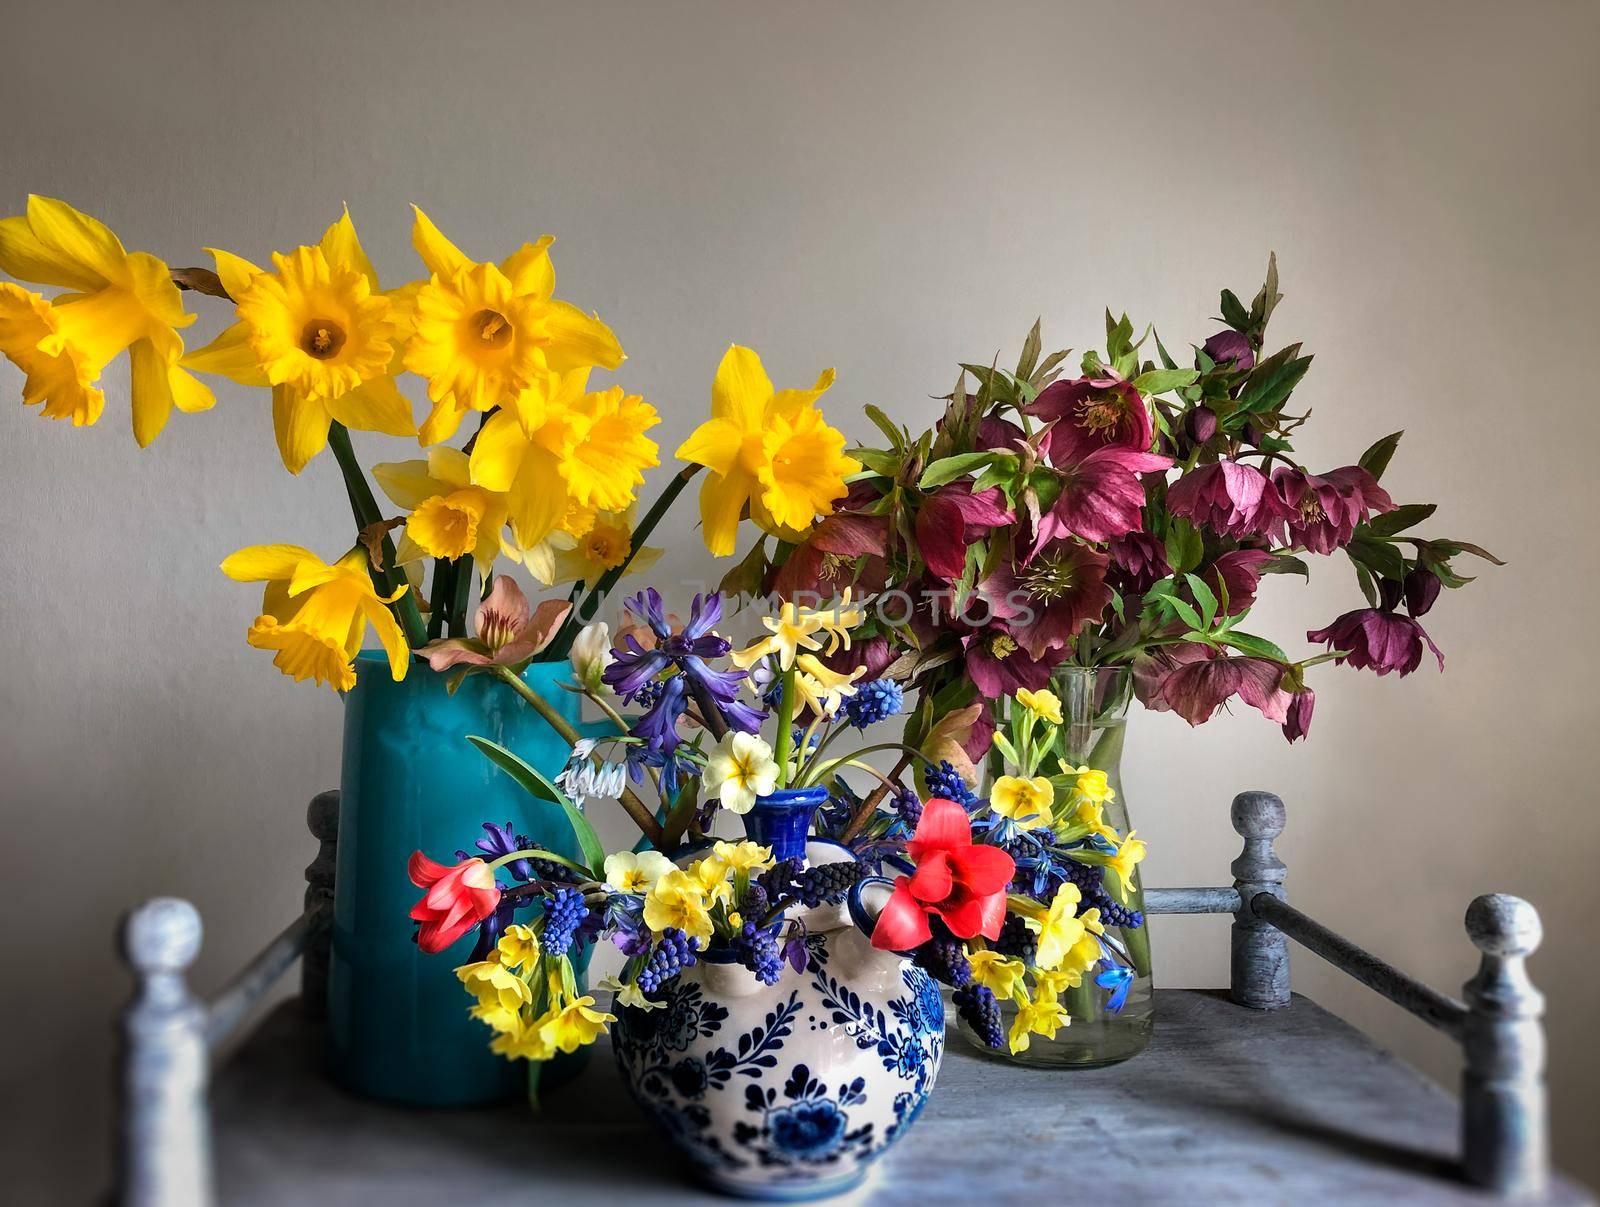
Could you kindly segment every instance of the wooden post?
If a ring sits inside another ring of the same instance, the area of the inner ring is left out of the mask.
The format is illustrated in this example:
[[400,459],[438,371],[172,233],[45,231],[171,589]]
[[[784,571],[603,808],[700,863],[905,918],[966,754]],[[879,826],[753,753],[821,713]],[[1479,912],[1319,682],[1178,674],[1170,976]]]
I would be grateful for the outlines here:
[[1243,852],[1231,865],[1240,902],[1232,928],[1231,949],[1231,996],[1236,1003],[1255,1009],[1276,1009],[1290,1005],[1290,976],[1286,935],[1255,915],[1250,902],[1262,892],[1283,900],[1286,869],[1272,845],[1285,826],[1286,814],[1282,800],[1269,792],[1254,791],[1237,794],[1231,805],[1231,820],[1236,832],[1244,838]]
[[1530,982],[1524,962],[1542,940],[1542,926],[1536,909],[1524,899],[1505,894],[1480,895],[1469,907],[1464,921],[1470,938],[1483,955],[1479,971],[1463,988],[1468,1011],[1462,1034],[1465,1062],[1463,1077],[1463,1159],[1466,1176],[1474,1184],[1506,1196],[1537,1196],[1545,1190],[1550,1172],[1545,1081],[1544,997]]
[[187,900],[157,897],[127,914],[122,929],[123,953],[137,980],[134,1000],[123,1016],[120,1091],[122,1104],[117,1153],[119,1200],[123,1207],[205,1207],[213,1202],[209,1125],[206,1098],[208,1062],[205,1007],[187,988],[183,972],[197,956],[203,935],[199,913]]
[[[318,854],[305,870],[307,885],[304,901],[307,910],[324,906],[330,913],[333,908],[341,795],[337,789],[320,793],[311,800],[307,813],[307,824],[312,834],[319,842]],[[312,940],[303,955],[301,1001],[303,1012],[314,1018],[326,1017],[331,935],[331,921]]]

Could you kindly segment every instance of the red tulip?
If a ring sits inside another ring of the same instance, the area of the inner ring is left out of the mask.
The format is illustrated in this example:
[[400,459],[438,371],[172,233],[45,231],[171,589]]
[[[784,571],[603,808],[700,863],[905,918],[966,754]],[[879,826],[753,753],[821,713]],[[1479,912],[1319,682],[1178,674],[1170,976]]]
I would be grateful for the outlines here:
[[981,935],[991,940],[997,939],[1006,913],[1006,890],[1016,870],[1013,858],[1000,848],[972,843],[970,820],[964,808],[952,801],[938,797],[927,802],[906,852],[917,865],[914,874],[897,878],[893,892],[875,924],[871,945],[882,950],[907,951],[932,938],[929,915],[937,914],[954,936],[965,939]]
[[450,868],[430,860],[420,850],[412,853],[407,870],[414,883],[428,891],[410,912],[410,917],[420,923],[417,941],[421,951],[432,953],[443,951],[468,931],[493,914],[498,906],[501,894],[495,883],[494,874],[483,860],[474,857]]

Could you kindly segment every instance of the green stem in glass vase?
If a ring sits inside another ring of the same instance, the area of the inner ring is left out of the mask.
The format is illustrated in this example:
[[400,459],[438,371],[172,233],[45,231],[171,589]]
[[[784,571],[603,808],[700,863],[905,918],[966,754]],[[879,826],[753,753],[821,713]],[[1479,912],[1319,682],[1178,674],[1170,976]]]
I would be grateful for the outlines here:
[[774,755],[779,771],[779,787],[788,787],[793,773],[790,765],[792,750],[792,728],[795,694],[795,670],[792,668],[782,673],[780,698],[777,718],[778,726]]
[[[340,422],[332,421],[329,428],[328,442],[342,473],[358,530],[363,531],[382,520],[382,515],[353,450],[348,431]],[[408,644],[415,650],[427,642],[427,631],[413,592],[408,589],[391,607],[406,635]],[[375,587],[386,596],[408,580],[395,566],[395,546],[386,532],[381,541],[384,569],[369,568]]]

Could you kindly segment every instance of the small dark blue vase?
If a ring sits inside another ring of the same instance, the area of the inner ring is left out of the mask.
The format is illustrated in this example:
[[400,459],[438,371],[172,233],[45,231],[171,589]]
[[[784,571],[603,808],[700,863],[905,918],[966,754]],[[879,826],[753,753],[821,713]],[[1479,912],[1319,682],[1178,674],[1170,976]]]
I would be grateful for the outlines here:
[[747,837],[758,844],[770,847],[775,860],[795,859],[804,861],[808,836],[815,812],[829,797],[828,789],[818,786],[780,789],[758,798],[749,812],[743,816]]

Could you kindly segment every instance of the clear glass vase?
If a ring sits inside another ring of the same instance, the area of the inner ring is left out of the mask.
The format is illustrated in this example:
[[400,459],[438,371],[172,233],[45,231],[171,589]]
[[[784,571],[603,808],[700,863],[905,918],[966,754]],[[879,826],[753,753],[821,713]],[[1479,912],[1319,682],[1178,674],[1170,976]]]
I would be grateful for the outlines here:
[[[1142,914],[1142,893],[1136,869],[1125,905],[1105,888],[1086,891],[1080,909],[1099,906],[1104,919],[1120,919],[1124,925],[1106,925],[1107,937],[1121,948],[1134,975],[1124,999],[1113,1009],[1111,991],[1086,976],[1080,988],[1067,990],[1062,1000],[1072,1020],[1050,1039],[1034,1034],[1026,1050],[1015,1054],[996,1053],[961,1026],[977,1048],[985,1053],[1030,1066],[1091,1068],[1117,1063],[1138,1054],[1148,1044],[1153,1028],[1153,1014],[1150,945]],[[1119,771],[1131,690],[1131,675],[1126,668],[1062,667],[1053,675],[1051,687],[1062,703],[1062,756],[1074,766],[1103,771],[1114,795],[1103,807],[1103,820],[1125,837],[1131,825]],[[1002,1022],[1008,1034],[1017,1007],[1014,1002],[1001,1002]]]

